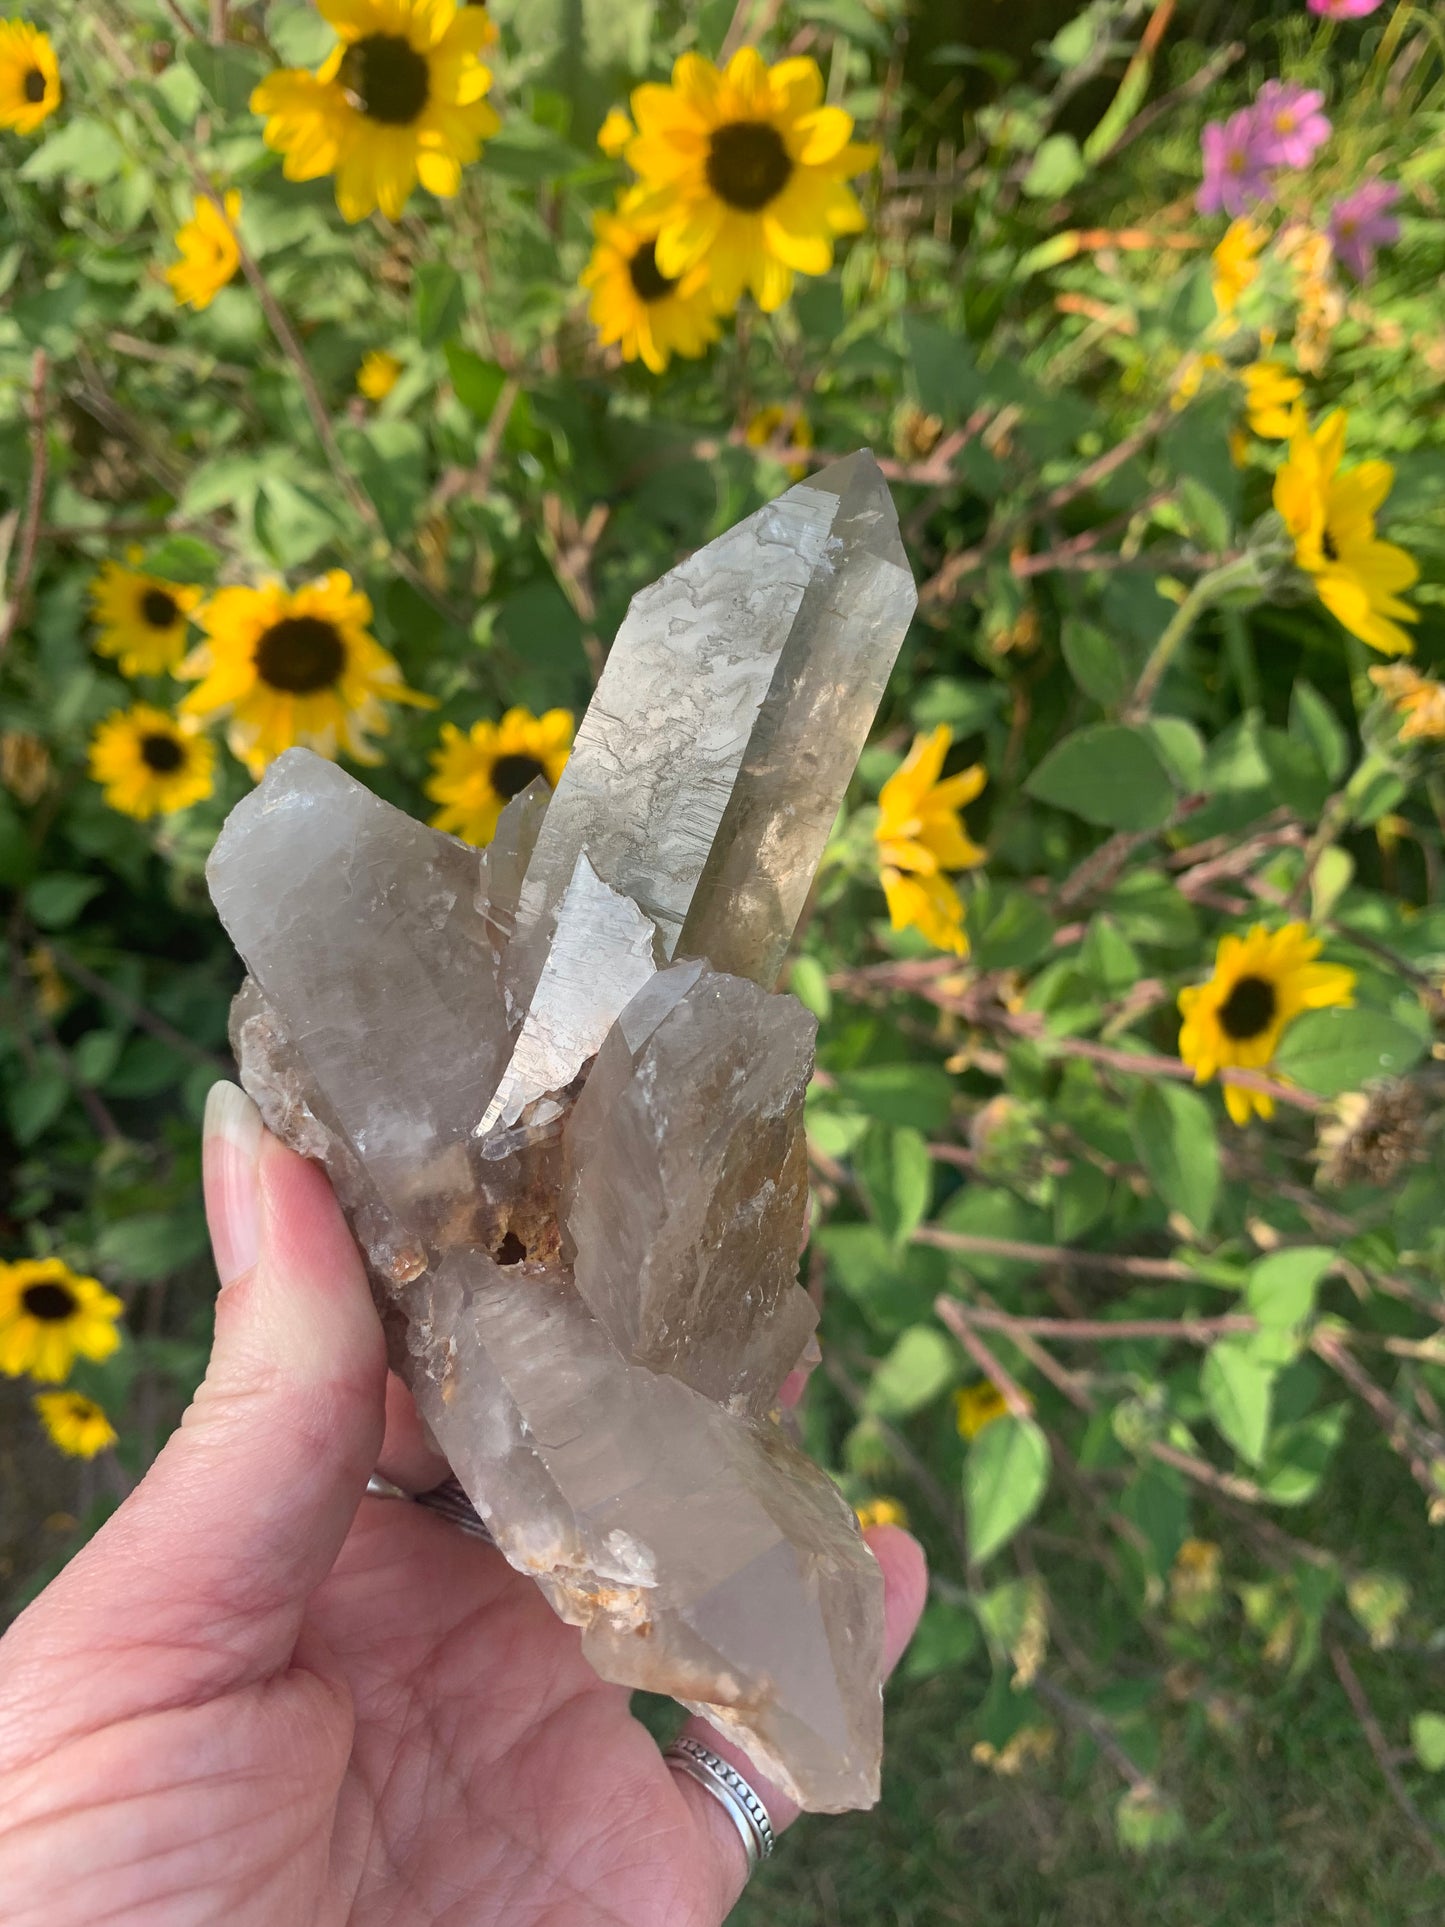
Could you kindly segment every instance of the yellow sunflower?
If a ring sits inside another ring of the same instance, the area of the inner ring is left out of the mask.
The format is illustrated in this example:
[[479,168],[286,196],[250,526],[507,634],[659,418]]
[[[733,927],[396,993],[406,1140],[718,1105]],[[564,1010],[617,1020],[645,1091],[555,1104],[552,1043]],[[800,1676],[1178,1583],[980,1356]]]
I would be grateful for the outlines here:
[[629,116],[621,109],[613,107],[608,112],[597,135],[597,144],[601,151],[610,158],[619,158],[636,135],[637,131]]
[[48,36],[23,20],[0,20],[0,128],[29,136],[60,106],[62,89],[54,52]]
[[103,787],[105,802],[113,809],[140,820],[178,811],[209,796],[214,788],[215,748],[192,721],[180,721],[160,708],[140,703],[125,711],[115,711],[98,725],[90,741],[89,775]]
[[658,268],[655,247],[658,218],[641,220],[631,211],[638,198],[634,191],[612,213],[600,212],[594,217],[595,246],[580,283],[590,291],[589,314],[603,345],[619,344],[624,361],[641,360],[654,374],[664,371],[672,354],[699,359],[720,333],[720,323],[711,297],[707,267],[699,263],[677,279],[664,276]]
[[[1179,1054],[1201,1084],[1228,1067],[1262,1071],[1270,1064],[1286,1026],[1304,1011],[1352,1004],[1355,974],[1345,967],[1317,962],[1322,945],[1303,922],[1292,922],[1273,932],[1256,923],[1244,939],[1229,933],[1218,944],[1213,974],[1206,983],[1182,989],[1177,1000],[1183,1021],[1179,1042]],[[1225,1082],[1224,1095],[1229,1116],[1243,1126],[1255,1112],[1266,1119],[1274,1113],[1272,1097]]]
[[393,390],[403,370],[403,364],[399,358],[385,350],[371,350],[364,358],[357,373],[356,386],[362,395],[375,402],[380,402]]
[[1297,413],[1296,406],[1304,392],[1304,383],[1279,361],[1261,360],[1243,368],[1241,377],[1244,385],[1246,413],[1249,429],[1261,439],[1288,440],[1293,433]]
[[824,105],[822,73],[812,58],[791,58],[768,68],[754,47],[743,47],[722,71],[697,53],[686,54],[675,64],[671,85],[647,84],[633,92],[632,109],[640,133],[626,148],[626,159],[647,189],[646,205],[660,220],[656,254],[661,273],[676,279],[704,260],[718,307],[730,310],[749,286],[764,311],[774,311],[789,297],[795,273],[822,275],[832,267],[835,237],[863,230],[864,213],[847,180],[876,164],[877,148],[853,142],[854,120],[841,107]]
[[490,842],[504,805],[540,777],[554,790],[570,753],[576,722],[570,711],[556,707],[538,718],[523,707],[509,709],[498,723],[479,721],[466,733],[450,723],[442,725],[440,746],[433,752],[433,775],[424,788],[427,797],[443,806],[431,819],[432,825],[479,846]]
[[988,1425],[997,1419],[1008,1415],[1008,1403],[992,1381],[985,1379],[955,1393],[955,1410],[957,1431],[965,1440],[972,1441]]
[[1403,721],[1398,732],[1402,741],[1420,740],[1435,741],[1445,740],[1445,683],[1423,676],[1405,664],[1391,664],[1372,667],[1368,676]]
[[894,930],[916,927],[931,944],[962,956],[968,953],[961,898],[944,872],[974,867],[985,861],[985,852],[968,837],[958,812],[981,793],[987,780],[984,770],[976,765],[941,781],[942,766],[953,741],[950,727],[940,724],[928,735],[919,734],[904,762],[882,787],[875,835],[881,878]]
[[181,713],[203,719],[225,715],[229,748],[256,779],[282,751],[299,743],[333,759],[341,749],[359,763],[376,764],[383,760],[367,738],[388,732],[387,702],[432,707],[435,699],[407,688],[395,660],[368,632],[373,606],[345,571],[333,570],[291,593],[277,580],[257,588],[229,587],[218,591],[196,615],[206,638],[184,661],[178,674],[199,684],[181,703]]
[[1212,255],[1213,272],[1212,291],[1217,311],[1222,317],[1233,314],[1240,297],[1255,280],[1259,272],[1257,257],[1268,238],[1268,230],[1246,217],[1234,220]]
[[855,1513],[861,1527],[865,1529],[882,1525],[896,1525],[906,1527],[908,1523],[908,1516],[905,1508],[900,1501],[891,1497],[878,1497],[867,1501],[855,1508]]
[[90,1459],[115,1444],[118,1436],[102,1408],[96,1401],[73,1389],[36,1395],[33,1402],[48,1435],[59,1450],[70,1456]]
[[76,1274],[58,1258],[0,1262],[0,1371],[13,1378],[26,1373],[41,1383],[63,1382],[77,1356],[99,1362],[110,1356],[121,1343],[117,1325],[124,1305],[95,1279]]
[[1406,550],[1375,537],[1375,515],[1393,484],[1392,465],[1380,460],[1366,461],[1343,473],[1339,472],[1347,428],[1347,413],[1339,408],[1312,433],[1302,410],[1298,411],[1287,458],[1275,477],[1274,504],[1294,539],[1297,565],[1312,576],[1319,598],[1349,632],[1384,654],[1412,654],[1414,643],[1399,623],[1418,621],[1418,614],[1397,594],[1417,581],[1420,570]]
[[[157,675],[174,671],[184,655],[189,614],[203,598],[201,588],[178,584],[145,571],[107,561],[90,585],[92,613],[100,631],[94,644],[100,654],[116,659],[125,676]],[[138,550],[130,558],[133,563],[140,555]]]
[[[795,404],[771,405],[758,410],[749,419],[744,432],[746,445],[765,451],[777,439],[785,445],[810,450],[814,445],[813,429],[801,407]],[[803,480],[809,472],[808,463],[796,462],[788,465],[786,471],[793,481]]]
[[243,199],[237,190],[229,190],[224,197],[224,215],[211,198],[199,195],[195,198],[192,218],[178,230],[175,238],[181,259],[166,270],[165,276],[179,305],[188,305],[198,311],[208,307],[218,293],[233,280],[240,265],[240,249],[236,231]]
[[397,220],[416,182],[439,197],[457,194],[463,165],[476,160],[482,141],[498,131],[499,117],[485,100],[493,75],[479,57],[497,33],[484,7],[457,5],[455,0],[317,0],[318,7],[338,36],[338,44],[318,71],[278,69],[252,92],[251,111],[266,118],[265,143],[286,156],[283,171],[289,180],[303,181],[334,173],[338,206],[347,221],[359,221],[377,209]]

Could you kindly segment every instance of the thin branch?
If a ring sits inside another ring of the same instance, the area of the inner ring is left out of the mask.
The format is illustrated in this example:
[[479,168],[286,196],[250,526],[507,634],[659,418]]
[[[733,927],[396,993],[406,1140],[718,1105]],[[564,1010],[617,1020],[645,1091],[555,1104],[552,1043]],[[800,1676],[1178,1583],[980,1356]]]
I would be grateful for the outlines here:
[[1438,1873],[1445,1875],[1445,1853],[1436,1834],[1410,1795],[1396,1766],[1390,1746],[1347,1654],[1338,1642],[1332,1639],[1326,1643],[1332,1665],[1360,1725],[1391,1795]]
[[1245,54],[1243,43],[1235,41],[1218,50],[1189,80],[1144,108],[1124,129],[1099,160],[1111,158],[1183,103],[1206,93],[1216,80]]
[[1001,1395],[1010,1414],[1017,1418],[1027,1418],[1032,1416],[1032,1404],[1007,1369],[962,1315],[952,1299],[941,1294],[935,1301],[934,1309],[941,1321],[953,1334]]
[[81,962],[52,940],[47,940],[49,950],[60,971],[93,995],[108,1003],[137,1027],[196,1063],[225,1078],[234,1074],[234,1066],[229,1058],[209,1051],[127,993]]
[[1179,1282],[1199,1282],[1199,1272],[1179,1260],[1150,1258],[1099,1252],[945,1230],[927,1224],[914,1232],[912,1241],[965,1256],[994,1257],[1038,1266],[1055,1265],[1134,1278]]
[[31,467],[14,575],[0,617],[0,657],[4,653],[25,612],[38,552],[42,512],[48,473],[46,406],[47,356],[44,349],[36,349],[32,360],[30,392],[27,405]]
[[1062,1340],[1106,1342],[1113,1339],[1163,1339],[1207,1347],[1225,1335],[1254,1333],[1259,1327],[1253,1316],[1232,1314],[1209,1318],[1107,1320],[1056,1318],[1045,1316],[1024,1316],[949,1300],[958,1318],[986,1330],[995,1330],[1012,1337],[1031,1335]]
[[1070,1725],[1088,1735],[1105,1759],[1134,1791],[1150,1795],[1158,1795],[1158,1785],[1132,1758],[1122,1746],[1105,1716],[1061,1688],[1049,1677],[1041,1673],[1032,1680],[1032,1692]]
[[1396,1452],[1431,1501],[1431,1519],[1445,1515],[1445,1443],[1412,1421],[1350,1354],[1341,1335],[1326,1328],[1313,1333],[1310,1349],[1351,1388],[1373,1414],[1392,1450]]

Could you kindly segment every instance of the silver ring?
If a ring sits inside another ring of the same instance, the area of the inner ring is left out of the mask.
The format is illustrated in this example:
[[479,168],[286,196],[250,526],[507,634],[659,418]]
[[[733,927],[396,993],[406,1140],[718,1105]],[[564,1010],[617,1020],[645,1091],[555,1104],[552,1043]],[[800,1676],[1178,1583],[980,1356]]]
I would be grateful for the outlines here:
[[719,1802],[737,1829],[747,1854],[749,1874],[774,1851],[775,1835],[765,1804],[741,1773],[721,1757],[694,1738],[680,1738],[664,1750],[663,1759],[692,1778]]
[[496,1545],[494,1537],[457,1480],[449,1478],[430,1490],[412,1495],[374,1472],[367,1482],[366,1491],[371,1496],[406,1499],[433,1512],[455,1525],[464,1533],[487,1544]]

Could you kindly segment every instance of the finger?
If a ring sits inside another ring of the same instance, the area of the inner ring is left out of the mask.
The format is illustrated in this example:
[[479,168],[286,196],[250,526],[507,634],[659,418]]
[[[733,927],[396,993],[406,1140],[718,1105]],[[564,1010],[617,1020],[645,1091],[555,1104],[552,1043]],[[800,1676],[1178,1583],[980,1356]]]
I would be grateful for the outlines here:
[[[882,1569],[884,1581],[884,1676],[891,1675],[913,1634],[927,1598],[927,1568],[922,1548],[910,1534],[896,1526],[879,1526],[864,1534]],[[729,1910],[746,1882],[749,1870],[746,1853],[738,1831],[717,1800],[694,1780],[679,1772],[672,1776],[713,1849],[719,1886]],[[781,1834],[797,1816],[800,1809],[753,1764],[742,1747],[703,1718],[692,1717],[683,1725],[682,1736],[694,1738],[737,1769],[764,1801],[775,1834]]]
[[450,1476],[450,1467],[444,1456],[437,1451],[417,1412],[412,1396],[400,1379],[389,1373],[386,1380],[385,1433],[376,1469],[385,1478],[408,1493],[426,1492]]
[[[97,1724],[158,1703],[184,1703],[263,1676],[289,1661],[307,1596],[329,1570],[354,1516],[381,1441],[385,1375],[383,1339],[360,1259],[323,1171],[268,1136],[252,1103],[234,1085],[218,1084],[208,1100],[203,1152],[206,1199],[221,1290],[216,1306],[214,1346],[205,1378],[181,1424],[140,1486],[37,1604],[40,1634],[55,1651],[79,1654],[86,1669],[87,1724]],[[125,1663],[128,1638],[151,1660],[159,1649],[165,1665]]]

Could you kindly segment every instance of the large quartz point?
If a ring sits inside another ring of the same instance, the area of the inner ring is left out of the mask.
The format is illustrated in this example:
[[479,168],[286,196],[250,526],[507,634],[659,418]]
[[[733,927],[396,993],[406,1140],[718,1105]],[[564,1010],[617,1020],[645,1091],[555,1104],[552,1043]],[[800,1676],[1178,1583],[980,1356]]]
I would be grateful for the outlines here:
[[876,1799],[881,1741],[882,1581],[847,1502],[777,1423],[777,1391],[811,1338],[815,1308],[795,1280],[808,1194],[801,1107],[812,1065],[813,1019],[771,987],[916,600],[886,486],[864,452],[795,487],[635,598],[554,797],[540,784],[510,804],[484,853],[421,826],[309,751],[288,751],[226,821],[207,870],[218,911],[250,970],[231,1019],[242,1080],[279,1136],[325,1164],[367,1260],[394,1367],[508,1561],[535,1579],[604,1678],[673,1695],[729,1730],[803,1806],[836,1811]]

